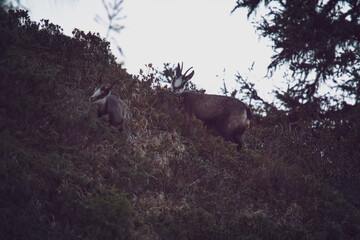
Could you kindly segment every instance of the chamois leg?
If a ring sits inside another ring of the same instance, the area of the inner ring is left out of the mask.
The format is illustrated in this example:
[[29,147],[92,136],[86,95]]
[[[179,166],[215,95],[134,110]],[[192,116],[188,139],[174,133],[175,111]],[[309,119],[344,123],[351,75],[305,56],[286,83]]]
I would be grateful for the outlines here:
[[246,148],[247,144],[245,143],[244,136],[245,135],[243,135],[245,131],[243,128],[241,131],[237,131],[234,135],[233,137],[234,141],[234,142],[238,144],[237,150],[240,151],[243,146],[245,146]]
[[236,137],[235,135],[234,142],[238,144],[237,149],[237,151],[240,151],[243,146],[246,146],[246,144],[242,135],[237,135]]

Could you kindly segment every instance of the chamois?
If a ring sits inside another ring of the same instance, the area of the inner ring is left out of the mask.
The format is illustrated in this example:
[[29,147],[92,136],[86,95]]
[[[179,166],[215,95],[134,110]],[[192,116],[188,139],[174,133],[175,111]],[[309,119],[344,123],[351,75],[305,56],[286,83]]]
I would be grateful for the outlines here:
[[111,91],[112,87],[107,87],[103,85],[100,85],[94,92],[92,96],[90,98],[90,102],[97,105],[98,109],[98,117],[100,117],[107,114],[109,115],[109,120],[110,124],[117,128],[120,132],[123,130],[125,113],[125,104],[117,97],[113,95],[111,95]]
[[216,132],[226,140],[231,141],[239,145],[236,149],[240,150],[243,145],[246,145],[244,141],[243,135],[247,128],[249,127],[252,116],[252,112],[248,106],[236,98],[226,96],[205,94],[188,91],[182,92],[185,85],[194,75],[194,71],[187,75],[186,75],[190,68],[182,75],[182,71],[183,65],[177,64],[176,73],[171,83],[173,91],[180,91],[180,94],[183,99],[184,110],[187,116],[192,115],[201,120],[205,123],[205,125],[216,130]]

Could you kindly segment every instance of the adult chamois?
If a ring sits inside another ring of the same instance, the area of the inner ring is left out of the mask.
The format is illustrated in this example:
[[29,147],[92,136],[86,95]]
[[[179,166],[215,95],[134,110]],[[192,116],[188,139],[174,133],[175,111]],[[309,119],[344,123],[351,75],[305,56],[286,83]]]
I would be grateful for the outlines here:
[[125,116],[125,104],[117,97],[113,95],[111,95],[111,90],[113,86],[109,87],[102,85],[100,85],[94,92],[92,96],[90,98],[91,103],[96,104],[98,108],[98,116],[100,117],[107,114],[109,115],[109,120],[110,124],[117,128],[120,133],[123,129]]
[[201,120],[205,123],[205,125],[216,130],[218,134],[226,140],[228,140],[238,144],[238,150],[240,150],[243,145],[246,145],[244,141],[243,134],[249,126],[252,117],[252,113],[249,107],[238,99],[231,97],[219,95],[204,94],[190,91],[183,91],[185,84],[194,76],[194,70],[187,75],[187,73],[193,68],[190,68],[182,75],[183,65],[178,64],[176,70],[175,76],[171,82],[173,91],[179,91],[182,98],[185,111],[188,116],[192,115]]

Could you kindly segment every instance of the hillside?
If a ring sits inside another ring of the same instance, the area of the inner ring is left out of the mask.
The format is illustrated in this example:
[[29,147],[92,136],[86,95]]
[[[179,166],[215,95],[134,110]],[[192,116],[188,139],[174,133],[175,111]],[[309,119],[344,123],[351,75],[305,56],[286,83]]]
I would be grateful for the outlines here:
[[[360,179],[360,136],[359,110],[338,125],[315,128],[301,122],[296,129],[287,129],[273,117],[256,115],[251,128],[245,135],[249,146],[238,153],[234,144],[209,134],[199,121],[185,122],[178,97],[167,88],[159,84],[155,75],[131,76],[122,66],[117,64],[107,42],[98,35],[74,30],[73,37],[63,36],[61,28],[46,21],[39,23],[32,22],[25,11],[7,12],[0,10],[0,142],[0,239],[360,239],[360,191],[357,186]],[[98,118],[95,109],[90,106],[89,99],[101,76],[104,82],[118,85],[113,92],[127,104],[125,131],[120,134],[108,124],[106,116]]]

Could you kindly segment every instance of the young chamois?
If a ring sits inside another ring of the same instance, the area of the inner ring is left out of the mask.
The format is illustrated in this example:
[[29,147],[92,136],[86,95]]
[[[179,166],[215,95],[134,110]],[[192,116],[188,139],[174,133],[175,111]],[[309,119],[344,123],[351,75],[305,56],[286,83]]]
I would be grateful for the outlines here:
[[247,128],[249,127],[252,116],[252,112],[248,106],[236,98],[226,96],[205,94],[187,91],[183,92],[182,91],[185,85],[194,75],[194,71],[187,75],[186,75],[190,68],[182,75],[182,71],[183,65],[177,64],[176,73],[172,81],[172,89],[175,91],[180,91],[185,111],[188,117],[192,115],[201,120],[205,123],[205,125],[216,130],[216,132],[226,140],[228,140],[238,144],[238,150],[240,150],[243,145],[246,145],[244,141],[243,135]]
[[111,91],[112,87],[107,87],[103,85],[100,85],[94,92],[92,96],[90,98],[91,103],[96,104],[98,108],[98,117],[100,117],[106,114],[110,115],[109,116],[109,120],[110,124],[117,128],[120,132],[123,130],[125,113],[125,104],[117,97],[113,95],[111,95]]

